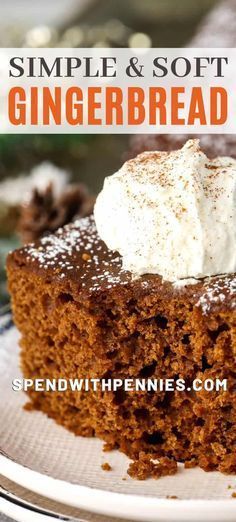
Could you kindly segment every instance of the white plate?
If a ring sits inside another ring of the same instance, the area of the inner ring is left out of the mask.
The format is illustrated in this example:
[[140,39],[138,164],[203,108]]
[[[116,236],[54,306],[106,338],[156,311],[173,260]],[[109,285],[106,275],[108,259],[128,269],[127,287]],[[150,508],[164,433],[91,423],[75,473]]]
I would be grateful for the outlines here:
[[[108,453],[102,453],[102,442],[96,439],[76,437],[39,412],[28,412],[22,409],[26,399],[22,392],[12,392],[11,381],[21,376],[18,366],[18,333],[13,326],[3,333],[0,338],[0,471],[7,478],[36,493],[72,506],[96,513],[127,519],[147,521],[221,521],[236,521],[236,499],[231,498],[232,492],[236,487],[236,478],[218,473],[206,473],[199,469],[184,470],[181,466],[177,475],[154,480],[140,481],[132,480],[126,473],[129,461],[126,456],[116,451]],[[101,464],[107,461],[112,465],[112,471],[106,472],[101,469]],[[178,499],[167,499],[167,496],[177,495]]]
[[[17,484],[0,475],[0,512],[18,522],[83,522],[122,522],[121,519],[106,517],[103,515],[93,514],[55,501],[39,495],[27,489],[23,488]],[[1,516],[0,514],[0,521],[3,522]]]

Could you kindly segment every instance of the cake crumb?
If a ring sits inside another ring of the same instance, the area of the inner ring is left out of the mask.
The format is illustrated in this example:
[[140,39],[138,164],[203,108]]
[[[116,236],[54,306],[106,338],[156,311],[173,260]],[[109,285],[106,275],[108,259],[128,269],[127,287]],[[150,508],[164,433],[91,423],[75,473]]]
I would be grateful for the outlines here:
[[139,458],[130,464],[127,472],[130,477],[135,478],[139,480],[144,480],[151,477],[157,479],[163,476],[172,475],[177,472],[177,462],[174,460],[167,457],[161,457],[155,460],[155,455],[151,454],[146,454],[143,452],[139,452]]
[[105,444],[103,446],[103,452],[107,452],[111,451],[115,449],[117,449],[117,444],[115,443],[105,442]]
[[236,492],[233,492],[231,495],[232,498],[236,498]]
[[184,465],[185,469],[189,469],[193,468],[197,466],[197,459],[193,458],[192,459],[185,461]]
[[29,401],[25,403],[23,407],[24,410],[29,412],[30,411],[35,411],[35,409],[36,409],[34,404],[31,402]]
[[111,471],[112,469],[112,468],[108,462],[106,462],[102,464],[101,467],[104,471]]
[[167,494],[166,499],[178,499],[178,496],[174,495],[168,495]]

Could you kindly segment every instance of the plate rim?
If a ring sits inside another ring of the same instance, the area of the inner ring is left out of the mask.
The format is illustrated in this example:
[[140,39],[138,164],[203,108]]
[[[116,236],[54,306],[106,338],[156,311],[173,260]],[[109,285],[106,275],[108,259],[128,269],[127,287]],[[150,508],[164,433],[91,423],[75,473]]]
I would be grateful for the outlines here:
[[[59,501],[67,505],[90,512],[101,515],[134,520],[142,522],[169,522],[170,520],[174,522],[235,522],[236,516],[236,503],[231,498],[218,500],[202,499],[185,499],[157,498],[157,497],[115,492],[72,483],[58,479],[34,470],[15,461],[0,448],[0,466],[1,474],[10,480],[21,485],[27,489],[52,500]],[[0,336],[8,330],[15,328],[12,319],[11,314],[4,314],[3,317],[8,315],[7,321],[0,330]],[[80,498],[79,502],[73,499]]]
[[14,461],[3,455],[0,455],[0,464],[1,474],[14,482],[19,484],[27,489],[50,499],[84,510],[106,516],[151,522],[156,521],[204,521],[218,522],[229,521],[234,522],[236,517],[236,503],[231,498],[218,500],[202,499],[169,499],[147,496],[114,492],[67,482],[30,469]]

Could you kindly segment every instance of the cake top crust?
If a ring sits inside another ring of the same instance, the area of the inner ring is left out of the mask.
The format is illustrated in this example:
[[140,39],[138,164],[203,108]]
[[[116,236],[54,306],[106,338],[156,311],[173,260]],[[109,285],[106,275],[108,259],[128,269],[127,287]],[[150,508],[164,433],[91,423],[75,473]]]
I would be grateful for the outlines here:
[[204,313],[209,313],[212,309],[227,310],[236,309],[236,274],[217,276],[201,280],[197,283],[178,287],[167,281],[163,281],[160,276],[149,274],[133,279],[131,273],[122,269],[122,261],[119,254],[108,249],[103,241],[99,238],[93,215],[76,221],[60,229],[54,234],[46,236],[36,243],[31,243],[9,254],[7,262],[8,266],[14,265],[26,270],[62,283],[68,282],[77,288],[81,298],[112,290],[119,292],[124,286],[132,289],[134,296],[155,292],[160,292],[168,298],[174,294],[190,300],[193,305],[201,308]]

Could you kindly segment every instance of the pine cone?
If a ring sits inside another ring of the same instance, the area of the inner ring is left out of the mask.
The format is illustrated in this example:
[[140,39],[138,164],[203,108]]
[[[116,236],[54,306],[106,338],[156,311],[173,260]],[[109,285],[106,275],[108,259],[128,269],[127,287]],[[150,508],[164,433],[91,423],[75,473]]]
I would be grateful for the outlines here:
[[85,217],[89,215],[93,212],[95,197],[89,194],[88,190],[84,184],[72,184],[65,188],[64,193],[59,196],[55,196],[51,183],[44,192],[34,189],[31,199],[21,207],[21,212],[18,230],[23,243],[33,242],[45,235],[49,233],[54,232],[60,227],[72,221],[78,217]]

